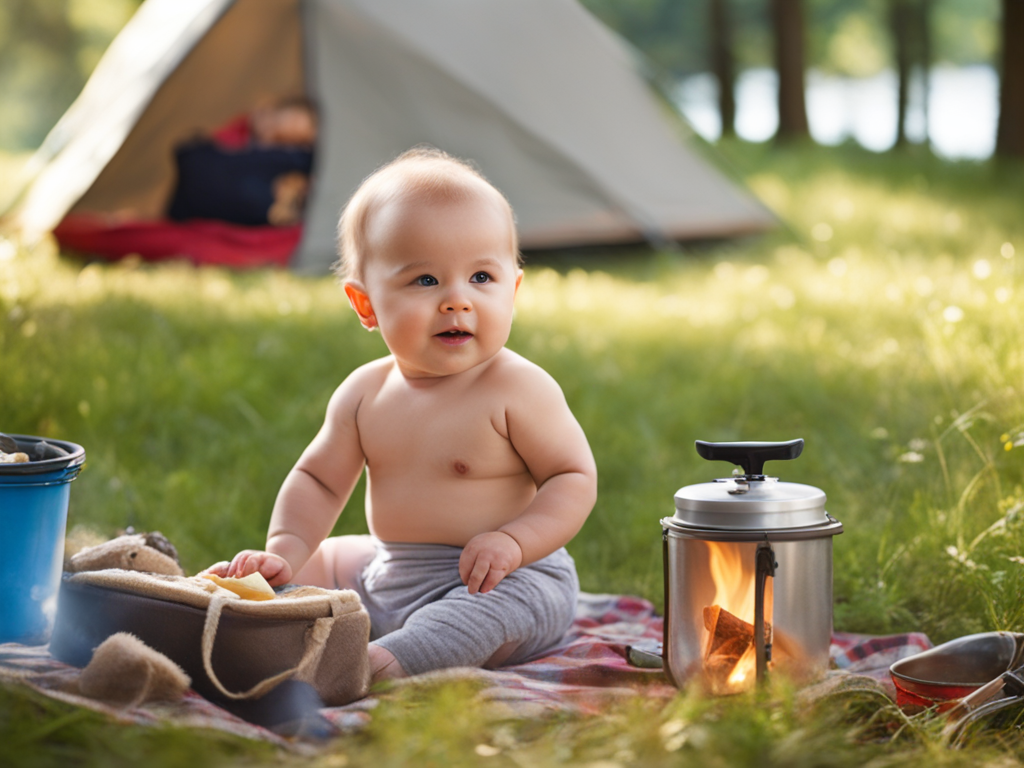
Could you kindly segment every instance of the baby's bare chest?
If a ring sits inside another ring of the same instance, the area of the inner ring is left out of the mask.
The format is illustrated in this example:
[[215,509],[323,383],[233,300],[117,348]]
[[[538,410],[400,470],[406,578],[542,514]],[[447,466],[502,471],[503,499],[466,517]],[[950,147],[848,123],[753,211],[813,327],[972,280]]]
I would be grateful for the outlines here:
[[357,418],[360,441],[371,471],[376,478],[383,472],[417,475],[423,472],[435,477],[447,476],[480,479],[519,474],[525,471],[525,465],[508,437],[501,407],[467,395],[456,397],[429,396],[422,393],[383,394],[361,406]]

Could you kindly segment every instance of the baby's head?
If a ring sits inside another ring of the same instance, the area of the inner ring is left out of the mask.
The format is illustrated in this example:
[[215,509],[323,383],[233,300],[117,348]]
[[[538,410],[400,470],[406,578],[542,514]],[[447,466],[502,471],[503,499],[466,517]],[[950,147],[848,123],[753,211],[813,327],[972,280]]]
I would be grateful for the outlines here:
[[467,163],[437,149],[419,147],[407,151],[377,170],[363,181],[343,210],[338,228],[339,259],[335,265],[335,271],[342,280],[363,280],[365,264],[373,257],[374,225],[389,206],[455,206],[488,203],[502,210],[507,224],[510,254],[518,267],[521,263],[513,211],[505,197],[478,171]]
[[280,100],[274,103],[257,107],[251,114],[251,124],[253,136],[257,143],[272,146],[310,147],[315,144],[318,127],[317,109],[315,104],[307,98],[299,96]]
[[340,259],[337,267],[350,302],[365,329],[378,329],[401,370],[410,377],[445,376],[463,371],[489,360],[505,346],[511,328],[514,298],[522,277],[513,213],[506,199],[473,168],[437,150],[417,149],[407,152],[366,179],[345,208],[339,225]]

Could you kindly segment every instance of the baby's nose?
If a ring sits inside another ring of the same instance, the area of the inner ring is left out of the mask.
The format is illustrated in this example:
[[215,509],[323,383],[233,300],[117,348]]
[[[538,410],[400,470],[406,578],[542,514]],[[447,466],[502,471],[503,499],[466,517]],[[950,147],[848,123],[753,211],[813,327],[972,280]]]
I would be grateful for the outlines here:
[[472,308],[471,302],[464,296],[453,293],[445,298],[440,305],[441,313],[469,312]]

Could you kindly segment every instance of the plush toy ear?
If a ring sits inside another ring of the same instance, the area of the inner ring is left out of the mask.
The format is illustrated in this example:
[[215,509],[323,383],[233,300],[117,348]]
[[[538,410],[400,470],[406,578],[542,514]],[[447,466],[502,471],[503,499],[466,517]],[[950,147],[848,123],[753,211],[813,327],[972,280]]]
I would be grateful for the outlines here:
[[358,283],[354,281],[349,281],[344,284],[344,290],[353,309],[356,313],[363,327],[369,330],[376,328],[378,324],[367,293],[363,287]]

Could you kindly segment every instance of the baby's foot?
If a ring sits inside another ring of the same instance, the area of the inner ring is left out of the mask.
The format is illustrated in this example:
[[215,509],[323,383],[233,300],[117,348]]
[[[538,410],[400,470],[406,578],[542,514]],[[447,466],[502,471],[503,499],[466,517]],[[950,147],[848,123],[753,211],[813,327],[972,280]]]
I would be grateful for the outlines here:
[[386,680],[403,678],[408,676],[394,655],[387,650],[371,642],[368,647],[368,653],[371,675],[371,684]]

